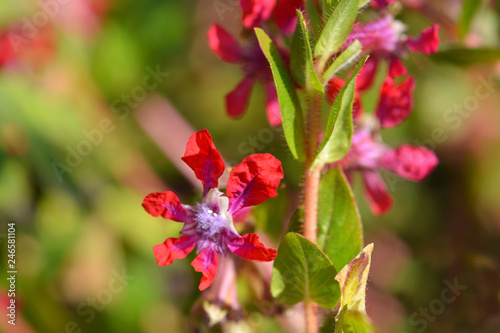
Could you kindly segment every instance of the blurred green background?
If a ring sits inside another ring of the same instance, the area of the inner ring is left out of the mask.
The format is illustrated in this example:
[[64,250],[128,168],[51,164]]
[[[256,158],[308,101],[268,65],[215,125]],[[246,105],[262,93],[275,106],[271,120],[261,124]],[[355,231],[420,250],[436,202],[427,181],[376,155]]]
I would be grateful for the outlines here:
[[[286,151],[280,130],[271,130],[264,115],[262,87],[255,88],[250,107],[243,119],[233,120],[225,115],[223,98],[243,76],[238,67],[221,62],[209,49],[206,34],[210,23],[217,22],[236,35],[241,28],[238,1],[213,0],[197,1],[120,0],[110,1],[74,0],[59,6],[55,15],[24,43],[21,39],[15,60],[3,65],[0,75],[0,201],[2,272],[7,272],[7,222],[16,222],[17,326],[11,327],[3,316],[0,330],[10,332],[172,332],[205,331],[198,310],[192,310],[200,294],[196,287],[200,277],[184,259],[168,267],[158,267],[151,246],[177,235],[181,225],[149,216],[140,204],[147,193],[171,189],[187,204],[192,204],[201,196],[189,173],[180,163],[187,138],[195,130],[208,128],[228,165],[235,165],[251,152],[270,152],[284,163],[285,179],[279,195],[254,211],[254,223],[269,234],[275,247],[299,198],[302,170]],[[417,82],[414,113],[402,127],[382,132],[387,144],[424,144],[435,151],[441,161],[436,171],[423,183],[413,183],[386,175],[396,205],[387,216],[374,218],[364,201],[358,181],[354,185],[365,229],[365,241],[376,243],[367,300],[368,313],[381,332],[500,332],[500,95],[495,88],[485,98],[477,98],[477,90],[485,80],[496,84],[500,68],[499,13],[496,2],[483,1],[467,34],[459,40],[455,30],[461,16],[463,1],[426,1],[424,7],[399,8],[398,18],[409,25],[408,35],[414,35],[433,22],[441,23],[441,50],[452,49],[434,56],[412,55],[404,61]],[[232,332],[272,332],[292,330],[281,326],[279,321],[261,314],[246,277],[240,277],[240,297],[247,319],[225,328]],[[5,0],[0,3],[0,31],[42,19],[37,2]],[[447,284],[456,280],[467,288],[424,326],[413,321],[422,318],[421,309],[435,306]],[[158,68],[163,74],[154,89],[145,88],[144,80]],[[6,278],[0,282],[3,297],[9,286]],[[85,156],[67,158],[79,149],[85,152]],[[84,144],[91,135],[96,144]]]

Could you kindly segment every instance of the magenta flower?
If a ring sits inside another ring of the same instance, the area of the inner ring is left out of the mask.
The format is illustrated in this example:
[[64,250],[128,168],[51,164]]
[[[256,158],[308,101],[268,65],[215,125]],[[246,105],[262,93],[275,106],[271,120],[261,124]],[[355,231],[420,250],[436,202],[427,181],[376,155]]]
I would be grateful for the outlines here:
[[[227,114],[234,118],[239,118],[244,114],[247,108],[252,90],[256,82],[261,82],[264,87],[267,119],[272,126],[279,126],[281,123],[281,117],[276,90],[270,69],[267,61],[259,46],[256,42],[244,47],[239,45],[235,39],[220,26],[213,24],[208,32],[209,42],[211,49],[223,60],[230,63],[238,63],[242,65],[242,69],[245,73],[244,77],[236,87],[226,95],[225,100]],[[282,54],[288,57],[283,50]]]
[[[385,59],[389,61],[391,76],[400,76],[406,74],[407,71],[400,59],[407,55],[407,50],[429,54],[437,52],[439,45],[439,38],[438,34],[439,26],[436,24],[423,30],[420,36],[416,38],[406,36],[404,33],[405,27],[403,23],[394,19],[389,15],[385,15],[374,21],[366,23],[355,23],[352,30],[344,44],[344,48],[348,46],[357,39],[361,43],[362,47],[363,53],[372,55],[372,70],[366,73],[375,73],[379,59]],[[371,78],[369,76],[365,79],[371,82]]]
[[218,252],[225,257],[228,250],[245,259],[256,261],[272,261],[276,256],[276,250],[264,247],[255,234],[238,235],[233,223],[233,217],[244,208],[259,204],[269,198],[277,195],[277,189],[283,176],[282,163],[270,154],[254,154],[247,157],[231,171],[226,187],[227,197],[217,189],[219,177],[224,173],[225,166],[220,154],[217,150],[208,131],[203,130],[192,135],[187,143],[185,155],[182,159],[194,171],[197,178],[202,182],[204,189],[201,201],[193,206],[182,204],[176,195],[170,191],[152,193],[146,196],[142,204],[146,211],[154,217],[162,216],[163,218],[185,223],[180,233],[184,236],[177,238],[169,238],[164,242],[153,247],[155,257],[158,264],[162,266],[169,265],[176,259],[182,259],[196,247],[198,255],[191,264],[197,272],[203,273],[199,289],[204,290],[212,284],[218,269]]
[[[281,115],[275,86],[268,62],[255,39],[244,45],[240,45],[233,36],[217,24],[213,24],[208,31],[209,46],[223,60],[230,63],[240,64],[245,75],[235,88],[225,96],[226,111],[232,118],[239,118],[244,114],[248,106],[251,93],[255,83],[259,82],[263,84],[264,88],[266,111],[268,122],[273,126],[279,126],[281,122]],[[274,36],[280,40],[286,35],[294,31],[296,22],[296,8],[303,7],[303,0],[282,0],[278,2],[274,0],[240,0],[243,14],[242,21],[245,28],[251,29],[255,27],[273,24],[278,27],[278,35]],[[282,58],[288,63],[289,51],[279,48]]]
[[388,5],[396,1],[397,0],[372,0],[371,2],[370,0],[370,5],[375,8],[381,9],[385,9]]
[[352,145],[348,155],[336,164],[340,166],[345,170],[348,176],[354,171],[358,171],[362,174],[365,191],[365,196],[373,213],[377,215],[381,215],[387,212],[392,206],[393,202],[386,185],[379,172],[382,169],[389,171],[409,180],[416,181],[420,181],[427,177],[434,169],[438,165],[438,160],[434,153],[426,148],[421,146],[403,145],[393,149],[384,144],[372,130],[365,125],[356,130],[352,138]]

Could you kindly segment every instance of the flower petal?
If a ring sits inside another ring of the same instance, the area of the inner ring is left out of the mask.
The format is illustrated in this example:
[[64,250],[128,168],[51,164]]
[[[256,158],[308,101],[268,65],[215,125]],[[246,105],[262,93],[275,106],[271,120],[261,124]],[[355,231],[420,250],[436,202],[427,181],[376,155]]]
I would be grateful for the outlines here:
[[397,77],[402,76],[407,74],[407,69],[403,63],[400,58],[394,57],[393,56],[390,60],[389,67],[389,76],[393,77]]
[[244,159],[241,163],[233,168],[229,176],[227,184],[227,195],[230,201],[230,213],[232,214],[242,208],[245,207],[259,204],[269,198],[277,195],[277,190],[280,180],[284,177],[281,162],[270,154],[252,154]]
[[281,125],[282,123],[281,113],[278,100],[276,88],[274,82],[270,81],[265,83],[264,87],[265,91],[266,109],[267,118],[270,125],[274,127]]
[[194,171],[196,176],[204,184],[204,197],[208,192],[209,190],[218,186],[218,180],[225,170],[225,165],[221,156],[212,141],[212,138],[208,130],[204,129],[201,131],[197,132],[190,137],[186,146],[186,150],[182,160]]
[[212,283],[217,273],[218,267],[218,256],[216,251],[212,248],[208,248],[203,251],[195,258],[191,264],[197,272],[201,272],[203,275],[200,282],[199,290],[202,291],[209,287]]
[[226,95],[225,99],[226,105],[227,114],[234,118],[238,118],[242,116],[246,110],[249,100],[254,82],[252,78],[246,76],[236,87],[235,89]]
[[260,25],[261,21],[266,21],[269,19],[276,4],[276,0],[240,0],[240,2],[243,14],[243,24],[245,27],[250,29]]
[[143,201],[142,205],[147,212],[151,215],[155,217],[161,216],[167,219],[173,220],[179,222],[183,222],[187,221],[186,212],[176,194],[170,191],[164,192],[156,192],[148,194]]
[[379,103],[377,108],[376,115],[379,119],[382,127],[389,128],[395,127],[401,123],[410,115],[413,105],[412,90],[413,92],[415,86],[413,77],[409,77],[398,85],[394,81],[392,77],[388,76],[382,87]]
[[440,26],[436,24],[432,26],[425,29],[421,32],[420,36],[415,39],[410,37],[408,39],[407,44],[410,50],[414,51],[418,51],[428,55],[437,52],[440,43],[439,38],[438,31]]
[[278,252],[274,249],[265,247],[259,240],[258,236],[250,233],[227,242],[227,245],[231,252],[245,259],[250,260],[261,262],[265,262],[274,260]]
[[422,146],[402,145],[396,149],[388,151],[382,158],[382,163],[383,167],[407,179],[415,181],[420,181],[427,177],[434,169],[438,163],[438,159],[432,151]]
[[294,32],[296,25],[297,20],[296,9],[302,9],[304,6],[304,0],[280,0],[276,6],[276,9],[274,13],[274,16],[276,24],[281,30],[285,34],[289,34]]
[[253,207],[246,207],[244,208],[243,208],[234,213],[232,217],[235,224],[245,222],[251,214],[252,208]]
[[366,198],[369,204],[371,211],[376,215],[381,215],[387,212],[393,205],[393,201],[381,176],[376,172],[370,171],[366,171],[362,173],[363,177]]
[[178,259],[182,259],[186,257],[194,248],[196,244],[195,238],[188,236],[183,236],[179,238],[168,238],[165,242],[158,244],[153,247],[154,255],[158,265],[163,266],[172,264],[174,260]]
[[225,30],[217,24],[213,24],[210,28],[207,33],[209,41],[210,48],[224,61],[232,63],[236,63],[241,61],[243,56],[239,45],[233,36],[232,36]]

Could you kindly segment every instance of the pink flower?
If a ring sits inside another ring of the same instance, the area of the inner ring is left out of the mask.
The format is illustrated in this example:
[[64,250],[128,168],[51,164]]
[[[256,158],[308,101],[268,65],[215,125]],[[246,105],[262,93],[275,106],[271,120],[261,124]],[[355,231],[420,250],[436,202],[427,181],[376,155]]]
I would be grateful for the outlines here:
[[427,55],[438,51],[439,43],[439,38],[438,34],[439,26],[436,24],[423,30],[420,36],[415,38],[404,35],[405,25],[399,21],[395,20],[389,15],[385,15],[374,21],[362,24],[356,22],[343,47],[349,46],[354,40],[358,39],[362,46],[363,53],[371,55],[371,60],[370,68],[373,70],[366,70],[364,79],[365,83],[362,89],[368,89],[373,81],[373,76],[376,72],[377,64],[380,59],[385,59],[389,61],[389,72],[390,76],[395,77],[404,75],[408,72],[400,59],[407,55],[407,50],[422,52]]
[[388,147],[368,127],[364,126],[356,130],[352,138],[352,146],[347,156],[336,164],[340,166],[345,170],[348,175],[353,172],[357,171],[361,172],[363,180],[366,198],[374,215],[381,215],[387,212],[393,206],[393,200],[382,177],[379,172],[382,169],[392,172],[406,179],[414,181],[420,181],[427,177],[434,169],[438,165],[438,160],[433,152],[424,147],[408,145],[403,145],[395,149]]
[[204,189],[203,196],[200,202],[192,206],[182,204],[176,195],[170,191],[161,193],[157,192],[147,195],[142,204],[146,211],[154,217],[160,216],[185,224],[180,232],[183,236],[179,238],[169,238],[153,247],[155,257],[158,264],[162,266],[169,265],[176,259],[182,259],[196,247],[198,255],[191,264],[197,272],[203,273],[199,289],[204,290],[212,284],[218,269],[218,252],[225,257],[228,251],[248,260],[259,261],[273,261],[277,253],[274,249],[268,248],[258,241],[258,237],[254,234],[239,235],[233,224],[233,216],[246,207],[257,205],[269,198],[277,195],[277,189],[283,174],[281,163],[270,154],[254,154],[247,157],[231,171],[227,184],[227,197],[217,189],[219,177],[224,173],[225,166],[220,154],[217,150],[208,131],[203,130],[192,135],[188,142],[183,160],[194,171],[197,178],[202,182]]
[[404,33],[405,27],[403,23],[394,19],[389,15],[385,15],[378,19],[367,23],[355,23],[344,45],[348,47],[354,40],[358,39],[362,46],[364,53],[369,53],[381,57],[400,57],[405,55],[407,47],[412,51],[418,51],[427,54],[433,53],[437,51],[439,44],[439,39],[438,32],[439,26],[436,24],[423,30],[420,36],[416,38],[406,36]]

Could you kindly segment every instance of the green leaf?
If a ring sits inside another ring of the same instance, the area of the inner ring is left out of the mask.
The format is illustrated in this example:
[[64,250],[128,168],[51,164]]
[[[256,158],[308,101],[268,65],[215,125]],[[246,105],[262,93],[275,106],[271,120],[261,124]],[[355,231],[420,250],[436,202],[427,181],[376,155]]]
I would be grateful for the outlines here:
[[316,44],[314,54],[317,58],[320,55],[321,59],[320,63],[325,63],[331,55],[339,50],[349,34],[356,17],[359,3],[358,0],[342,0],[336,7],[326,23],[320,35]]
[[362,313],[366,313],[365,303],[367,282],[371,261],[371,256],[373,249],[373,244],[368,244],[359,254],[356,258],[355,258],[339,272],[336,278],[341,287],[341,308],[345,307],[349,310],[357,311]]
[[278,254],[274,262],[271,284],[271,294],[277,299],[287,304],[292,305],[301,301],[310,302],[314,302],[327,309],[333,309],[338,303],[340,295],[340,289],[339,284],[335,279],[336,271],[334,266],[325,254],[314,244],[299,234],[289,233],[285,236],[278,250]]
[[362,47],[360,42],[356,39],[352,44],[343,51],[333,62],[328,68],[325,72],[323,76],[323,81],[325,84],[337,73],[350,67],[355,63],[356,59],[360,56]]
[[313,36],[316,37],[320,35],[322,24],[321,18],[318,12],[318,9],[314,0],[306,0],[305,5],[308,19],[309,19],[312,30]]
[[323,85],[321,83],[315,71],[311,48],[308,33],[308,31],[304,17],[301,11],[297,10],[297,17],[298,15],[297,26],[293,38],[291,47],[290,66],[293,77],[299,85],[306,88],[307,91],[316,91],[320,93],[324,93]]
[[322,9],[323,15],[322,14],[324,21],[328,21],[327,20],[333,12],[338,4],[339,0],[323,0],[324,4]]
[[290,219],[286,233],[290,233],[288,232],[297,233],[301,233],[303,232],[303,228],[304,212],[303,208],[298,208],[294,213]]
[[355,78],[361,69],[367,58],[366,56],[358,64],[348,80],[340,91],[331,108],[329,116],[325,130],[325,134],[321,143],[314,162],[312,166],[323,165],[327,163],[332,163],[341,159],[347,154],[350,148],[353,130],[352,117],[352,108],[354,100],[355,82]]
[[430,56],[435,60],[452,63],[456,65],[463,66],[467,66],[476,64],[481,63],[492,63],[497,62],[500,58],[500,48],[474,48],[456,47],[452,47],[438,52]]
[[300,161],[304,160],[303,142],[304,124],[300,102],[296,93],[294,83],[276,47],[263,30],[259,28],[255,28],[255,32],[262,50],[270,65],[276,87],[282,118],[282,124],[286,140],[293,156]]
[[474,18],[482,6],[484,2],[483,0],[464,0],[462,6],[462,10],[457,24],[457,28],[458,34],[460,39],[462,39],[466,36],[470,29],[470,27]]
[[318,229],[317,244],[332,261],[337,270],[341,269],[353,259],[362,250],[363,244],[363,233],[362,226],[357,206],[349,184],[342,171],[338,168],[333,168],[323,175],[320,181],[318,211]]
[[371,333],[375,331],[375,330],[369,319],[366,314],[356,311],[349,310],[343,309],[339,314],[338,318],[335,325],[336,329],[335,330],[336,333]]
[[359,4],[358,8],[362,8],[363,7],[371,1],[372,0],[359,0]]

